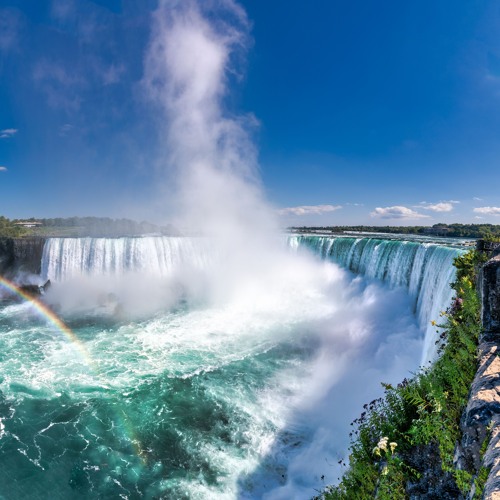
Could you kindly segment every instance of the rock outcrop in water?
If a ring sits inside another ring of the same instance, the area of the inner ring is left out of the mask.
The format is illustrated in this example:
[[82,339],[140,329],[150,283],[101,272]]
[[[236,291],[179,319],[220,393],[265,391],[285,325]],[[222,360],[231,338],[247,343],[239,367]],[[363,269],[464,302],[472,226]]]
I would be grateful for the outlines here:
[[14,276],[17,272],[25,272],[35,274],[40,274],[41,270],[41,263],[43,250],[45,242],[45,238],[35,237],[28,237],[26,238],[0,238],[0,274],[10,277]]

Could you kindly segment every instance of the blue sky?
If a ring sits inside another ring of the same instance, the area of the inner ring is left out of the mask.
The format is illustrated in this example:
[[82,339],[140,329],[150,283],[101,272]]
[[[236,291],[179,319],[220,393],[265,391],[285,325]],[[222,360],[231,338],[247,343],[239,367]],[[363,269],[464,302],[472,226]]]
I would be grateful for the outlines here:
[[[276,209],[283,225],[326,225],[359,224],[429,225],[439,222],[500,222],[500,5],[493,1],[427,1],[316,0],[309,2],[295,0],[241,1],[250,21],[252,41],[230,82],[224,109],[231,116],[254,114],[259,123],[252,134],[259,151],[260,174],[266,197]],[[23,1],[0,0],[0,213],[9,217],[95,215],[167,221],[173,208],[168,188],[172,175],[164,173],[161,114],[144,92],[144,60],[152,28],[151,14],[157,6],[156,1],[84,0]]]

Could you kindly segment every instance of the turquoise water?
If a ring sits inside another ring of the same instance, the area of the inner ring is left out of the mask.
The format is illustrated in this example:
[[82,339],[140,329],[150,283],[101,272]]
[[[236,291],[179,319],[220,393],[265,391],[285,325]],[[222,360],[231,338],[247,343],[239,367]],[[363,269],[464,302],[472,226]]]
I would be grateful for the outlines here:
[[168,314],[143,323],[120,325],[101,324],[94,320],[91,326],[80,320],[67,319],[67,323],[86,346],[92,362],[85,361],[72,343],[36,316],[25,320],[26,307],[5,302],[1,306],[2,399],[0,405],[3,426],[0,453],[2,493],[8,498],[67,498],[74,496],[99,496],[113,498],[122,493],[130,497],[143,494],[151,498],[164,494],[171,498],[191,497],[196,494],[196,485],[201,485],[201,490],[227,489],[224,483],[232,471],[231,461],[250,462],[256,459],[254,429],[262,439],[276,431],[273,415],[254,417],[255,412],[261,413],[259,397],[275,374],[299,365],[310,357],[313,349],[304,338],[283,342],[263,337],[255,342],[241,335],[237,346],[224,339],[224,352],[219,351],[224,332],[205,332],[213,338],[195,344],[193,338],[178,339],[183,322],[189,322],[193,329],[199,328],[199,318],[190,318],[188,311]]
[[[360,278],[330,262],[313,260],[290,251],[262,275],[244,273],[222,284],[232,293],[211,300],[196,288],[201,272],[209,283],[211,268],[221,281],[217,255],[205,242],[147,238],[135,241],[52,241],[44,255],[45,276],[54,280],[53,290],[45,297],[78,339],[77,344],[29,304],[5,296],[0,303],[0,493],[3,498],[309,498],[323,485],[336,480],[338,458],[345,458],[349,423],[359,412],[362,404],[380,392],[379,381],[396,382],[418,367],[426,333],[414,313],[416,300],[424,293],[421,280],[418,291],[408,293],[401,282],[395,289],[370,279]],[[106,246],[114,247],[114,258],[87,260],[83,269],[81,251],[101,245],[100,255],[111,255]],[[145,303],[155,303],[155,309],[129,310],[138,300],[137,290]],[[76,270],[80,269],[81,290],[72,295]],[[117,264],[137,270],[130,281],[123,281],[126,271]],[[180,266],[191,279],[184,283],[174,271]],[[146,273],[150,261],[157,262],[151,275]],[[305,247],[304,242],[290,241],[292,248]],[[159,295],[165,301],[163,307],[155,302]],[[420,249],[411,248],[414,258]]]
[[[84,359],[73,343],[37,316],[26,318],[27,305],[4,302],[0,310],[2,387],[1,411],[3,428],[0,444],[0,459],[2,474],[2,493],[9,498],[32,497],[37,492],[46,499],[49,492],[61,499],[71,495],[115,497],[120,493],[156,497],[164,492],[175,499],[193,495],[192,481],[209,490],[225,482],[221,475],[232,460],[252,461],[256,438],[249,433],[256,426],[261,438],[276,429],[272,417],[256,424],[253,412],[260,412],[259,395],[273,375],[306,361],[313,351],[305,339],[296,338],[284,342],[264,336],[256,340],[249,338],[250,331],[238,336],[238,345],[222,331],[205,331],[206,313],[174,312],[145,322],[117,325],[67,318],[67,323],[86,347],[91,361]],[[202,340],[189,335],[197,329],[209,337]],[[223,312],[215,312],[208,320],[216,324]]]

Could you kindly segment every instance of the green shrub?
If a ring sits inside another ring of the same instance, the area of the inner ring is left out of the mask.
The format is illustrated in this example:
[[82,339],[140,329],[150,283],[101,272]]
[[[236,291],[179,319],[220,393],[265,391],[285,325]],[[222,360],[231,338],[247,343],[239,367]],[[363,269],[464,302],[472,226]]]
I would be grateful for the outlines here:
[[[354,422],[355,429],[351,436],[352,440],[348,468],[339,485],[327,487],[320,497],[327,499],[353,499],[374,498],[385,499],[406,498],[406,485],[417,480],[422,472],[411,466],[411,455],[420,447],[435,444],[439,451],[442,473],[451,473],[458,488],[466,495],[472,485],[472,475],[466,471],[458,471],[452,466],[455,446],[460,437],[460,418],[467,403],[468,393],[477,368],[476,350],[480,331],[480,302],[475,286],[478,270],[484,259],[477,251],[471,251],[455,259],[454,265],[457,269],[456,281],[450,285],[455,291],[455,296],[449,309],[441,313],[441,324],[432,323],[443,328],[438,340],[440,356],[432,366],[395,387],[384,383],[384,397],[365,405],[363,414]],[[380,451],[380,442],[397,443],[390,451]],[[478,489],[485,485],[484,471],[476,479]]]
[[28,233],[27,229],[16,225],[11,221],[4,216],[0,216],[0,237],[12,238],[13,237],[22,237]]

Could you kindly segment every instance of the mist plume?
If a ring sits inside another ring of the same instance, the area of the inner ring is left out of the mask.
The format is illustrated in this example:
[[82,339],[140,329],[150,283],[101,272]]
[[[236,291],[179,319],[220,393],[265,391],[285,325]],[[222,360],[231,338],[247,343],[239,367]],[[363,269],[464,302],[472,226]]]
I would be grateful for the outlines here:
[[145,74],[143,83],[148,95],[164,112],[166,165],[174,170],[177,178],[177,200],[181,222],[186,227],[195,228],[211,235],[231,237],[276,229],[273,214],[264,199],[257,168],[257,153],[250,134],[257,120],[252,116],[232,116],[223,108],[230,80],[239,76],[238,66],[250,42],[249,25],[245,12],[233,1],[198,3],[194,1],[178,2],[163,1],[155,13],[152,36],[145,61]]

